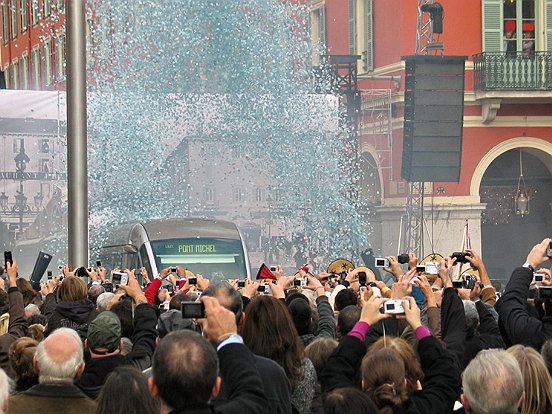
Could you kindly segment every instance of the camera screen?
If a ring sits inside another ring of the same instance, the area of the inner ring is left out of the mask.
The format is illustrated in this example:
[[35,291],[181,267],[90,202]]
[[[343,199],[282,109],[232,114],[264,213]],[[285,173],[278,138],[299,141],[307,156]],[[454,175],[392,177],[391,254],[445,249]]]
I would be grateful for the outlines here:
[[395,305],[392,303],[388,303],[387,305],[387,309],[389,310],[393,310],[395,309]]
[[238,287],[241,288],[245,287],[245,281],[238,281]]
[[117,272],[113,272],[112,275],[112,283],[115,285],[120,285],[124,274],[125,277],[126,275],[125,273]]
[[294,279],[293,284],[295,286],[301,286],[301,280],[299,279]]
[[375,265],[378,267],[384,267],[385,265],[385,259],[376,259],[376,261]]
[[190,285],[197,285],[197,278],[195,277],[191,277],[187,279],[189,280],[188,281]]
[[196,318],[205,318],[205,311],[204,306],[202,302],[182,302],[181,305],[182,318],[189,319]]
[[260,285],[257,289],[258,292],[264,292],[262,293],[266,292],[266,286],[264,285]]
[[103,266],[102,265],[101,261],[99,260],[96,261],[96,266],[99,267]]

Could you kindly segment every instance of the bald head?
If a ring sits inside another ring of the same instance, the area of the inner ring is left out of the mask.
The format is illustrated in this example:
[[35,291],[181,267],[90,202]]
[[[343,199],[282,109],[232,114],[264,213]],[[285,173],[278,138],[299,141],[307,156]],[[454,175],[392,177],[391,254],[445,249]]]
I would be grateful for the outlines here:
[[36,366],[39,376],[40,383],[62,383],[71,382],[77,378],[82,372],[83,364],[83,349],[82,342],[78,334],[74,330],[67,328],[59,328],[52,333],[42,342],[38,345],[35,357]]

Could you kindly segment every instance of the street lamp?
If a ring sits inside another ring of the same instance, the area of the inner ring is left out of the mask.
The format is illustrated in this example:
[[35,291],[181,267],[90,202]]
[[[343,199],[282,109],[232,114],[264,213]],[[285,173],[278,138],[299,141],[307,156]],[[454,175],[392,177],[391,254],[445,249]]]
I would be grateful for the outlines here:
[[40,211],[44,197],[40,190],[34,197],[34,205],[28,205],[28,198],[24,192],[24,183],[27,179],[24,173],[30,160],[29,156],[25,152],[24,142],[22,142],[19,152],[14,159],[16,168],[15,177],[13,177],[19,181],[19,185],[14,197],[15,201],[12,203],[9,202],[10,197],[3,191],[0,195],[0,214],[8,216],[15,216],[19,218],[18,230],[20,234],[22,233],[24,224],[24,218],[30,214],[37,215]]

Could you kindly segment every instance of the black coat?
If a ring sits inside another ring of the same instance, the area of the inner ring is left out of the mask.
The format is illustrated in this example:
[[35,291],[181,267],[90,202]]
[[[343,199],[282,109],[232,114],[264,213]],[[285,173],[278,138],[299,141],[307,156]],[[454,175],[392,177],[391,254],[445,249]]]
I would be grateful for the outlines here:
[[547,339],[552,337],[552,317],[546,316],[541,319],[530,314],[527,307],[527,302],[529,287],[533,279],[533,273],[530,269],[523,267],[519,267],[514,270],[503,294],[496,304],[495,307],[499,315],[499,327],[507,347],[518,344],[534,347],[535,349],[539,350]]
[[84,299],[77,301],[63,301],[55,304],[55,295],[52,293],[47,296],[43,305],[43,312],[48,319],[48,322],[45,331],[45,337],[58,328],[63,327],[74,329],[79,335],[83,341],[87,338],[88,324],[97,316],[97,312],[93,303],[88,299]]
[[476,308],[478,312],[480,322],[478,327],[472,335],[468,335],[465,344],[464,367],[468,365],[471,360],[482,350],[487,349],[499,349],[504,348],[504,343],[497,322],[489,311],[484,303],[480,301],[476,301]]
[[156,346],[157,330],[156,331],[157,317],[154,305],[144,303],[139,305],[135,308],[134,323],[134,328],[132,338],[133,347],[131,352],[125,356],[119,354],[90,360],[86,362],[85,369],[81,377],[75,383],[86,395],[93,399],[96,399],[109,374],[118,366],[129,365],[141,370],[148,368],[151,364],[151,360]]
[[[397,414],[421,414],[436,413],[443,414],[452,413],[454,402],[459,398],[461,387],[460,373],[454,358],[440,343],[436,338],[430,336],[420,340],[418,344],[418,353],[425,376],[422,382],[423,390],[413,392],[403,404],[394,407],[393,412]],[[366,352],[366,347],[364,342],[353,336],[346,336],[342,342],[332,354],[321,376],[322,392],[328,392],[336,388],[349,387],[353,385],[352,381]]]
[[[269,403],[264,412],[278,414],[291,414],[292,410],[291,405],[291,385],[282,367],[272,360],[258,355],[254,355],[255,364],[262,379],[269,379],[262,382],[264,391],[267,397]],[[221,392],[213,402],[214,407],[218,407],[228,402],[228,388],[224,382],[222,382]]]
[[221,379],[226,388],[227,401],[223,404],[219,405],[215,407],[206,403],[205,405],[191,409],[184,407],[172,410],[170,414],[209,414],[213,413],[224,414],[263,413],[267,412],[268,402],[264,392],[262,382],[264,380],[270,382],[270,378],[263,378],[262,381],[256,366],[254,356],[251,352],[245,345],[232,343],[225,346],[218,351],[219,365]]

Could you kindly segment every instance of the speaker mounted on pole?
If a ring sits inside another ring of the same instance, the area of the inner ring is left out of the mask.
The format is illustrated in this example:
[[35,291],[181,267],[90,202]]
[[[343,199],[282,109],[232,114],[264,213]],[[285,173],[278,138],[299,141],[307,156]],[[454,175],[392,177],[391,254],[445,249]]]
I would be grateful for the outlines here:
[[402,57],[406,62],[405,77],[404,133],[401,176],[408,182],[458,182],[460,178],[463,127],[465,64],[466,56],[448,56],[415,55]]

